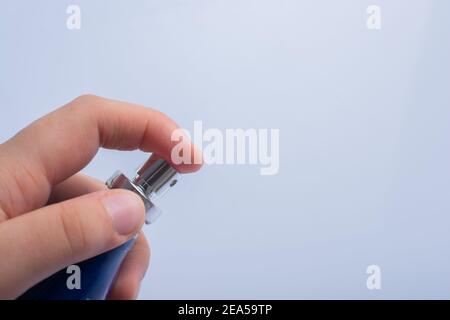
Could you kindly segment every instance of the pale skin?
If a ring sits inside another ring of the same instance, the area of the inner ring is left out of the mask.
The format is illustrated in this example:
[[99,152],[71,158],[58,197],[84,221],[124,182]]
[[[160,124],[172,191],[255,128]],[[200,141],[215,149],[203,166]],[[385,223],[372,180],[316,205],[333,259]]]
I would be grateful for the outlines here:
[[[31,287],[64,267],[90,258],[120,245],[139,233],[138,241],[123,263],[109,296],[110,299],[133,299],[137,297],[140,285],[149,265],[150,253],[148,244],[141,231],[145,217],[143,202],[134,193],[124,190],[107,190],[103,182],[79,173],[94,157],[99,148],[122,150],[139,149],[146,152],[153,152],[170,162],[171,150],[177,142],[171,141],[171,133],[179,127],[175,122],[161,112],[140,106],[93,96],[86,95],[76,99],[63,107],[36,121],[0,146],[0,299],[15,299]],[[191,144],[192,164],[173,165],[181,173],[193,172],[201,168],[201,164],[194,164],[194,156],[201,158],[200,152]]]

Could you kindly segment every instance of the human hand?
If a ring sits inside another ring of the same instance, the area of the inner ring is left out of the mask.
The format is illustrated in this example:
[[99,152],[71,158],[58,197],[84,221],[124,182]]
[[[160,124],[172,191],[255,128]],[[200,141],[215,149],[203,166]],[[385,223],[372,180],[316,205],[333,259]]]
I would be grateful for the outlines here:
[[[169,118],[158,111],[130,104],[87,95],[80,97],[63,107],[36,121],[0,146],[0,299],[14,299],[39,282],[65,267],[98,255],[122,244],[138,233],[144,221],[144,204],[138,196],[128,190],[108,190],[102,182],[78,173],[84,167],[93,159],[99,147],[120,150],[131,150],[136,149],[157,154],[169,162],[172,148],[177,142],[171,141],[171,133],[179,127]],[[140,233],[137,242],[126,258],[110,293],[109,299],[132,299],[136,297],[149,263],[150,251],[144,236]],[[178,171],[185,173],[198,170],[202,166],[191,161],[192,164],[173,165]],[[190,143],[192,159],[200,152]]]

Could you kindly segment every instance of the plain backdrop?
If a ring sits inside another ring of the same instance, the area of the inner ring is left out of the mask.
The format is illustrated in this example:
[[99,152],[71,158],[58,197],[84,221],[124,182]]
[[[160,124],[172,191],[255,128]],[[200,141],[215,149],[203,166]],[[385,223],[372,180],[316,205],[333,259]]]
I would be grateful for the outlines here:
[[[40,1],[9,0],[0,2],[0,141],[4,141],[32,121],[84,93],[91,93],[153,107],[165,112],[190,131],[195,120],[202,120],[205,128],[280,128],[280,173],[274,176],[260,176],[258,166],[209,166],[197,174],[189,176],[163,200],[163,217],[154,225],[144,228],[152,247],[151,267],[143,283],[140,299],[288,298],[450,298],[450,41],[450,2],[439,0],[338,0],[158,0],[108,1],[104,0]],[[101,151],[85,172],[105,181],[117,168],[131,173],[147,156],[138,152]],[[66,28],[66,8],[72,4],[80,5],[82,15],[82,30],[71,31]],[[382,10],[382,30],[373,32],[366,28],[367,6],[378,4]],[[367,290],[366,267],[374,264],[381,267],[382,290]]]

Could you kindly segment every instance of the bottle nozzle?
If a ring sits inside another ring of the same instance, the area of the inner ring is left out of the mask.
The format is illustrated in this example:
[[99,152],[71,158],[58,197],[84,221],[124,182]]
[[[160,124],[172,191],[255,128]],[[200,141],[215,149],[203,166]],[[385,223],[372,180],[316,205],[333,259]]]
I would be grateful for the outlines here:
[[122,188],[130,190],[140,195],[143,200],[146,207],[147,213],[146,223],[153,223],[161,215],[161,211],[158,206],[158,202],[166,193],[170,189],[176,185],[182,176],[169,164],[164,160],[155,156],[151,156],[137,171],[136,176],[131,180],[130,180],[120,172],[118,172],[106,182],[109,188]]

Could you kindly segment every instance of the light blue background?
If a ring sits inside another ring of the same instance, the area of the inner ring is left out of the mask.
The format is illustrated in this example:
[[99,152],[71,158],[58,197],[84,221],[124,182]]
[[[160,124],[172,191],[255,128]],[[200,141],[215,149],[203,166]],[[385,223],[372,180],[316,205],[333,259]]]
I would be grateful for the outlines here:
[[[143,284],[140,297],[145,299],[174,298],[186,299],[249,298],[450,298],[450,41],[450,1],[432,0],[339,0],[202,0],[108,1],[104,0],[42,1],[9,1],[0,2],[0,141],[4,141],[28,123],[86,92],[155,107],[167,113],[189,130],[195,120],[203,120],[206,128],[280,128],[281,137],[280,174],[263,178],[256,166],[211,166],[185,180],[164,202],[165,214],[158,223],[145,229],[152,245],[152,265]],[[145,158],[142,154],[102,151],[85,172],[104,180],[116,169],[132,170]],[[377,3],[383,10],[382,31],[376,32],[366,29],[366,7]],[[66,9],[69,4],[79,4],[82,11],[82,30],[73,32],[66,29]],[[369,291],[366,287],[366,266],[378,264],[382,271],[382,291]]]

